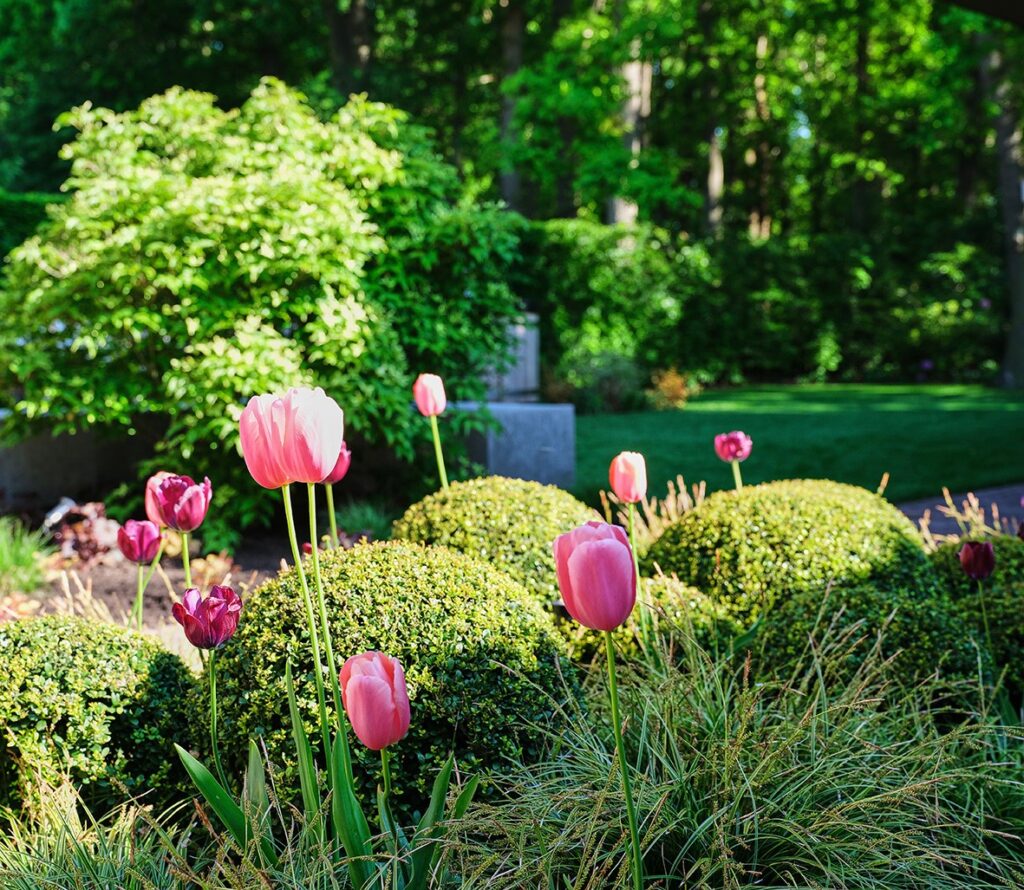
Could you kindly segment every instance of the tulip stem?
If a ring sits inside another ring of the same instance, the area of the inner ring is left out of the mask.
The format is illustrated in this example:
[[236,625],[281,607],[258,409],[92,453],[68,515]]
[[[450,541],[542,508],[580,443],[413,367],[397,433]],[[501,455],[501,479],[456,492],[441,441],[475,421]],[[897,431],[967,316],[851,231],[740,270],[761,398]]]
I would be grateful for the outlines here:
[[438,468],[442,489],[447,492],[449,487],[442,450],[437,419],[436,415],[431,415],[430,420]]
[[397,890],[399,883],[399,840],[397,826],[394,822],[391,805],[392,784],[390,768],[390,758],[388,748],[381,748],[381,756],[384,791],[384,813],[381,814],[392,824],[381,826],[386,831],[390,826],[394,844],[394,857],[392,873],[392,884],[393,890]]
[[987,647],[990,653],[993,652],[992,639],[987,615],[983,581],[979,579],[977,582],[978,588],[978,595],[981,613],[983,618],[983,625],[985,630]]
[[[631,501],[628,505],[628,531],[638,595],[642,592],[642,588],[635,534],[636,510],[636,504]],[[640,626],[641,640],[645,649],[649,649],[651,645],[651,616],[648,611],[649,605],[641,601],[640,606]]]
[[218,719],[216,673],[216,649],[211,649],[209,658],[208,669],[210,681],[210,732],[211,746],[218,777],[225,790],[229,790],[221,762],[218,742],[217,723]]
[[334,704],[339,722],[339,729],[343,734],[346,730],[339,684],[339,677],[336,666],[320,568],[316,513],[315,485],[309,482],[308,487],[309,519],[309,532],[313,543],[311,555],[322,633],[325,646],[328,672],[331,679]]
[[319,636],[311,598],[296,534],[289,484],[285,484],[282,489],[286,520],[294,564],[299,577],[310,635],[312,652],[314,659],[314,677],[321,721],[321,730],[327,771],[330,777],[332,756],[323,680],[323,669],[320,654]]
[[140,562],[137,567],[137,592],[131,615],[132,615],[132,620],[135,625],[136,629],[141,630],[142,626],[143,598],[145,577],[144,576],[145,571],[143,566]]
[[333,495],[333,484],[329,483],[326,486],[326,497],[328,512],[330,535],[330,540],[332,548],[337,548],[339,545],[339,540]]
[[192,581],[190,565],[189,544],[189,533],[182,531],[180,535],[181,540],[183,569],[186,589],[192,588]]
[[607,658],[611,712],[611,718],[622,778],[632,850],[631,854],[634,890],[642,890],[643,882],[643,868],[635,808],[633,800],[627,760],[623,740],[619,709],[619,701],[616,678],[614,649],[611,632],[605,630],[605,643]]
[[739,461],[734,459],[731,463],[736,489],[737,491],[742,490],[743,486]]

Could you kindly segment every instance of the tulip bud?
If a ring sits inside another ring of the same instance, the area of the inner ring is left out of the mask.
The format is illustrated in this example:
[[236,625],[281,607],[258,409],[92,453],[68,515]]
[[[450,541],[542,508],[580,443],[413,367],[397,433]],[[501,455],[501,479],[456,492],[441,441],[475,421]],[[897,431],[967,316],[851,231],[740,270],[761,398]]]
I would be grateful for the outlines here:
[[356,735],[365,746],[372,750],[381,750],[401,740],[407,733],[410,723],[410,706],[403,668],[397,659],[373,650],[349,658],[341,669],[339,678],[344,707]]
[[160,482],[156,490],[155,503],[162,525],[180,532],[190,533],[201,525],[208,511],[212,497],[212,487],[209,478],[205,478],[203,484],[197,484],[190,476],[176,475],[169,475]]
[[743,461],[750,455],[753,443],[751,437],[740,431],[720,434],[715,437],[714,445],[717,456],[723,461],[727,462],[738,461]]
[[341,481],[346,475],[351,465],[351,452],[346,448],[346,443],[342,441],[339,455],[333,469],[328,476],[322,480],[324,484],[334,484]]
[[567,611],[579,623],[594,630],[611,631],[625,622],[634,607],[637,592],[636,575],[626,534],[621,527],[593,521],[560,536],[553,542],[559,589]]
[[137,563],[151,563],[155,558],[161,542],[161,532],[159,526],[154,522],[147,520],[141,521],[129,520],[118,530],[117,537],[118,548],[127,560]]
[[195,647],[203,649],[215,649],[227,642],[236,631],[242,606],[241,600],[231,587],[215,585],[207,598],[203,599],[198,588],[190,588],[185,591],[182,602],[172,605],[172,616],[183,628],[187,638]]
[[635,452],[622,452],[613,459],[610,466],[609,477],[611,487],[617,498],[624,503],[637,503],[645,499],[647,488],[647,477],[645,460],[642,454]]
[[431,374],[420,374],[414,384],[413,390],[415,402],[420,413],[427,417],[440,415],[445,409],[447,402],[443,382],[439,376]]
[[174,474],[166,471],[159,471],[147,479],[145,491],[145,510],[148,520],[160,527],[165,525],[161,514],[159,508],[157,497],[157,492],[162,481]]
[[986,580],[993,572],[995,568],[995,557],[993,545],[990,541],[966,541],[959,553],[959,557],[962,568],[968,577],[976,581]]

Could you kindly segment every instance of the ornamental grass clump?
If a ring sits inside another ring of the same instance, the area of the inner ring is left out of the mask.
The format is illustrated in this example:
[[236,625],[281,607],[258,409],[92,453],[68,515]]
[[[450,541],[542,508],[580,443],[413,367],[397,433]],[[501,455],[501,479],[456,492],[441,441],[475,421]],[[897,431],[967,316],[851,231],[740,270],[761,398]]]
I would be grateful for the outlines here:
[[823,480],[789,480],[745,487],[741,491],[716,493],[668,527],[647,553],[642,567],[676,575],[723,605],[739,620],[752,621],[778,601],[802,591],[822,593],[828,586],[866,582],[901,590],[935,583],[922,540],[912,523],[896,508],[877,495],[854,486]]

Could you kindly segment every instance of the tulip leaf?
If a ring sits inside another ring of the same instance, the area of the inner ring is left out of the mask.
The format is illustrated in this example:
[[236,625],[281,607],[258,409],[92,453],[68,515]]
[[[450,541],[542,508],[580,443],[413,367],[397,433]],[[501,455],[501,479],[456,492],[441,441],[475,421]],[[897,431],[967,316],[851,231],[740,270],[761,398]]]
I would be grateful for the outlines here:
[[[175,744],[176,749],[183,764],[197,788],[228,831],[242,850],[246,850],[249,831],[244,812],[213,776],[205,766],[180,746]],[[277,864],[277,856],[268,840],[263,838],[260,845],[264,856],[271,864]]]
[[255,740],[250,739],[248,764],[243,785],[243,808],[250,821],[254,836],[262,845],[265,834],[269,832],[270,801],[267,791],[264,764]]
[[348,867],[353,886],[361,888],[367,886],[369,865],[368,860],[372,854],[369,827],[361,807],[355,795],[353,785],[345,769],[343,747],[347,750],[347,741],[340,731],[336,736],[333,747],[334,764],[331,773],[334,779],[331,801],[332,818],[336,834],[349,858]]
[[[427,886],[427,879],[441,852],[437,843],[437,823],[443,814],[454,763],[454,755],[450,755],[435,778],[429,805],[420,820],[415,835],[415,849],[411,858],[412,876],[407,886],[407,890],[421,890]],[[474,791],[476,785],[471,783]],[[467,798],[465,806],[470,802]]]

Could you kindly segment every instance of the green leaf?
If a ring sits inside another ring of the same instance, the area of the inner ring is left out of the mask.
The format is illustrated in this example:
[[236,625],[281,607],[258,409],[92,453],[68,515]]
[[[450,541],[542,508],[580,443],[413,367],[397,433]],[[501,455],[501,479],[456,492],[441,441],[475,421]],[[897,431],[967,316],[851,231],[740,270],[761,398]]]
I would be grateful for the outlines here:
[[248,818],[253,837],[258,838],[262,846],[265,835],[269,841],[269,826],[270,804],[266,786],[266,779],[263,761],[255,741],[250,739],[248,764],[243,785],[243,793],[244,811]]
[[334,768],[331,772],[335,783],[331,799],[332,818],[335,830],[349,859],[348,866],[351,879],[355,887],[365,887],[368,880],[371,864],[368,860],[372,853],[369,826],[354,791],[353,785],[345,768],[343,749],[348,745],[343,733],[337,733],[333,747]]
[[290,662],[286,666],[286,683],[293,738],[297,755],[300,786],[307,829],[314,829],[321,841],[325,835],[322,819],[320,795],[312,749],[297,704]]

